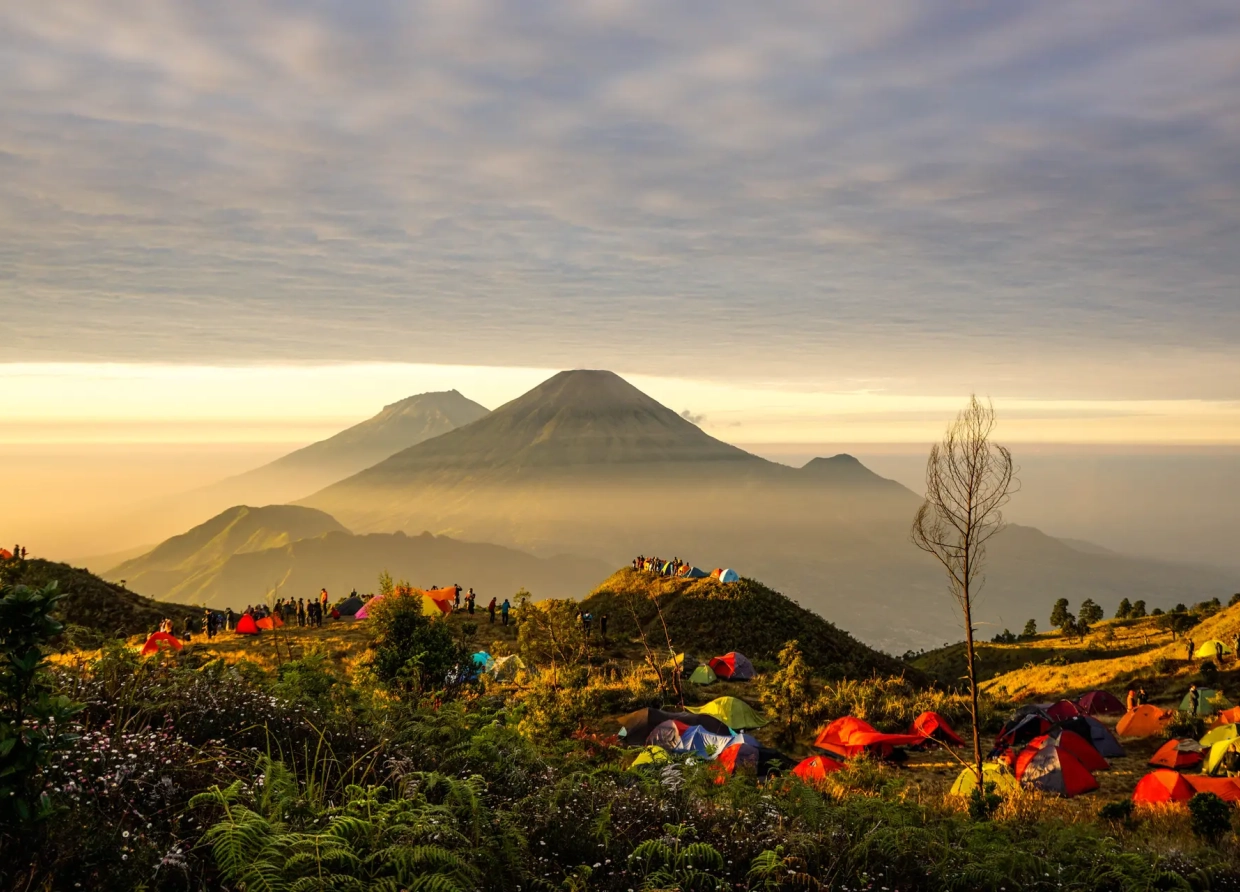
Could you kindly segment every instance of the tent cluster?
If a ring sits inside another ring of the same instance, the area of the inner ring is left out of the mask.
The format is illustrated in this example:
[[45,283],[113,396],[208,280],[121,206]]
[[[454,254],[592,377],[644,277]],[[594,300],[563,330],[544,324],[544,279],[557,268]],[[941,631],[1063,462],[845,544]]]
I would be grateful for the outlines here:
[[678,669],[683,673],[687,673],[687,680],[691,683],[699,685],[710,685],[719,680],[732,681],[742,681],[751,680],[757,675],[752,663],[743,653],[731,652],[720,656],[714,657],[703,663],[681,653],[674,656],[668,663],[669,667]]
[[678,558],[667,560],[657,557],[648,557],[640,555],[631,562],[634,569],[652,573],[665,577],[698,579],[703,578],[714,578],[723,583],[737,582],[740,577],[733,569],[717,568],[709,573]]
[[762,778],[773,770],[790,768],[793,762],[778,751],[761,745],[756,739],[745,732],[766,724],[765,720],[745,702],[733,697],[721,697],[701,707],[689,707],[683,713],[650,708],[639,710],[620,718],[621,730],[617,733],[626,744],[644,747],[629,768],[635,768],[667,763],[674,754],[690,756],[710,762],[720,782],[741,767],[750,767]]
[[[456,588],[441,588],[425,590],[413,590],[413,594],[420,595],[422,600],[422,610],[425,615],[434,617],[448,614],[452,611],[456,596]],[[369,617],[370,610],[387,596],[379,594],[355,608],[351,602],[361,599],[350,597],[339,609],[343,615],[352,615],[357,619],[365,619]],[[343,608],[347,606],[353,608],[350,614]]]
[[[1159,748],[1148,763],[1157,768],[1139,780],[1132,797],[1134,802],[1154,804],[1184,802],[1201,793],[1212,793],[1229,802],[1240,802],[1240,778],[1219,775],[1232,774],[1240,769],[1240,708],[1228,708],[1217,713],[1213,727],[1197,741],[1191,738],[1173,738]],[[1190,775],[1179,772],[1198,767],[1201,773]],[[1205,698],[1206,690],[1199,692]]]
[[[988,763],[983,766],[984,783],[995,782],[997,792],[1009,791],[1019,786],[1067,797],[1076,796],[1099,788],[1094,773],[1110,767],[1109,759],[1123,756],[1125,752],[1110,730],[1089,712],[1112,708],[1106,697],[1087,695],[1076,703],[1066,700],[1032,705],[1018,709],[999,732]],[[973,768],[966,768],[958,778],[952,792],[959,795],[969,795],[977,784]]]

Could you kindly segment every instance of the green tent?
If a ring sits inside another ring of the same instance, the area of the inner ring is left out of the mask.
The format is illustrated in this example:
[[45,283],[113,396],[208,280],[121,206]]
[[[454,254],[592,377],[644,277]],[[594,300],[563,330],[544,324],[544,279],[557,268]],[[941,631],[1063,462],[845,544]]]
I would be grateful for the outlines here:
[[760,727],[768,723],[755,710],[742,700],[729,696],[720,697],[701,707],[687,707],[688,712],[710,715],[720,720],[734,731],[738,731]]
[[[1199,699],[1195,715],[1208,715],[1213,714],[1218,708],[1225,708],[1210,702],[1218,695],[1218,690],[1207,688],[1198,688]],[[1186,693],[1180,704],[1180,710],[1185,711],[1190,711],[1190,694]]]
[[709,685],[717,682],[717,676],[710,666],[704,664],[699,666],[693,671],[688,680],[692,683],[699,685]]
[[[999,795],[1006,795],[1017,790],[1018,784],[1016,777],[1003,765],[993,762],[983,763],[983,778],[985,784],[995,784],[994,792]],[[976,775],[972,766],[963,770],[951,787],[950,794],[968,797],[976,787]]]

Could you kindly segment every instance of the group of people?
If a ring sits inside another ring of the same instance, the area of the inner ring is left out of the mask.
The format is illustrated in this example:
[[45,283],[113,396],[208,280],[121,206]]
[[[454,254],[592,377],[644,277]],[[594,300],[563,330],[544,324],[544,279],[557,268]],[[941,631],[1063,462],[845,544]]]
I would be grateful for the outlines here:
[[[590,612],[584,612],[579,609],[576,613],[576,622],[578,626],[583,632],[586,637],[590,636],[592,631],[594,620],[594,615]],[[607,633],[609,619],[607,614],[602,614],[599,619],[600,634],[605,640]]]
[[1148,702],[1146,692],[1143,687],[1135,687],[1128,690],[1127,695],[1126,708],[1130,713],[1140,706],[1144,705]]
[[640,571],[653,572],[661,576],[678,576],[686,574],[692,569],[692,565],[682,561],[677,557],[673,557],[669,562],[659,557],[647,557],[641,554],[632,561],[633,568]]
[[[1186,661],[1191,662],[1195,659],[1196,653],[1196,645],[1193,639],[1190,637],[1185,639],[1186,651]],[[1224,654],[1224,647],[1221,641],[1216,641],[1214,647],[1214,652],[1213,656],[1217,665],[1222,666]],[[1233,636],[1232,649],[1233,659],[1240,660],[1240,630]]]

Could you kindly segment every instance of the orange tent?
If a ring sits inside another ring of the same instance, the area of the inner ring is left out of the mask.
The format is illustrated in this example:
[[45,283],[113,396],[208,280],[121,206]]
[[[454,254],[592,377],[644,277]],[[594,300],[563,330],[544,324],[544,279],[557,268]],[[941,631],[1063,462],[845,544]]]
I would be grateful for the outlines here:
[[273,615],[257,620],[255,624],[258,629],[271,630],[284,626],[284,622],[277,613]]
[[438,589],[431,589],[423,591],[424,598],[430,599],[443,615],[452,611],[455,600],[456,589],[452,588],[440,588]]
[[1197,775],[1183,775],[1169,769],[1160,769],[1147,774],[1138,782],[1132,797],[1135,803],[1149,803],[1186,802],[1198,793],[1213,793],[1226,801],[1232,802],[1240,800],[1240,786],[1233,778],[1215,778]]
[[825,781],[828,774],[841,770],[844,766],[839,761],[825,756],[811,756],[801,762],[793,768],[793,773],[807,783],[812,785]]
[[857,756],[870,749],[877,755],[884,757],[889,756],[894,747],[918,745],[926,740],[921,734],[888,734],[879,732],[863,720],[850,716],[846,716],[833,721],[821,731],[815,741],[814,746],[846,758]]
[[168,647],[175,651],[181,651],[183,647],[182,642],[170,633],[162,632],[156,632],[149,636],[140,652],[142,656],[146,656],[156,653],[163,647]]
[[1147,737],[1154,736],[1162,732],[1173,716],[1171,712],[1149,704],[1145,704],[1125,714],[1119,721],[1116,727],[1116,731],[1119,736],[1136,737]]
[[1175,769],[1186,768],[1200,764],[1204,759],[1204,751],[1202,745],[1190,738],[1171,739],[1159,749],[1149,760],[1149,764]]
[[10,560],[13,556],[12,552],[6,549],[0,548],[0,560]]
[[234,631],[238,634],[249,635],[255,635],[259,634],[259,629],[252,616],[248,614],[243,614],[238,620]]
[[1240,723],[1240,707],[1231,707],[1214,714],[1208,726],[1212,728],[1221,725],[1235,723]]

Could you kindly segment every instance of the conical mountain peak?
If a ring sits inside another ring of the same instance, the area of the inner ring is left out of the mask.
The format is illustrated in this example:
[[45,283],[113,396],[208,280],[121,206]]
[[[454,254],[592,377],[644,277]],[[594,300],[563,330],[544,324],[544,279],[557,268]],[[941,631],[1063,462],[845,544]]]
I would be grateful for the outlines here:
[[564,468],[569,466],[659,464],[727,460],[765,463],[760,459],[712,437],[612,372],[603,370],[575,370],[561,372],[478,421],[405,450],[358,476],[370,481],[403,477],[412,472],[469,469],[490,474],[502,469],[533,468]]

